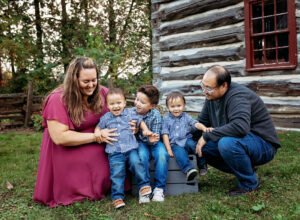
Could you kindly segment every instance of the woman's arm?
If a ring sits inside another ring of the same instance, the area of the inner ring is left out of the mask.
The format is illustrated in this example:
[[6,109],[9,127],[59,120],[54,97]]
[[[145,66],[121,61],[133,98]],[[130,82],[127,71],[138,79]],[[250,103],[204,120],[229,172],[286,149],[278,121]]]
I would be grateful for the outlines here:
[[70,130],[69,131],[69,126],[66,125],[56,120],[47,120],[47,124],[49,133],[52,140],[56,145],[67,146],[76,146],[93,142],[97,141],[96,140],[94,133],[83,133]]

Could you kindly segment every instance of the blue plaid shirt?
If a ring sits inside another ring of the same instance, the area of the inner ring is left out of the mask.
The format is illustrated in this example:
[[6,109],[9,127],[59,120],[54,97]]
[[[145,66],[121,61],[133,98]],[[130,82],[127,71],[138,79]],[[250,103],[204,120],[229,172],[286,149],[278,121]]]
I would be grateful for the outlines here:
[[184,112],[179,116],[175,117],[169,112],[163,119],[162,130],[162,134],[168,134],[169,136],[170,145],[175,144],[179,146],[184,147],[187,140],[187,139],[192,137],[191,130],[192,129],[196,129],[195,127],[195,123],[199,122]]
[[[155,108],[153,108],[144,115],[142,116],[143,118],[143,120],[146,124],[149,130],[152,131],[152,132],[160,135],[161,133],[161,128],[162,120],[160,112]],[[143,135],[142,132],[141,128],[137,134],[137,136],[138,140],[149,144],[157,144],[155,143],[149,143],[148,137]]]
[[106,147],[105,152],[110,154],[111,153],[119,152],[122,153],[126,152],[130,150],[138,148],[138,143],[135,137],[135,136],[130,128],[131,127],[128,123],[132,120],[136,120],[137,122],[137,126],[140,126],[139,125],[142,120],[142,116],[137,113],[135,108],[125,108],[122,113],[118,116],[114,116],[111,112],[107,112],[104,116],[100,118],[100,122],[96,125],[102,129],[106,128],[110,129],[117,128],[117,131],[113,132],[115,133],[119,133],[119,136],[117,137],[118,141],[112,143],[115,145],[106,144]]

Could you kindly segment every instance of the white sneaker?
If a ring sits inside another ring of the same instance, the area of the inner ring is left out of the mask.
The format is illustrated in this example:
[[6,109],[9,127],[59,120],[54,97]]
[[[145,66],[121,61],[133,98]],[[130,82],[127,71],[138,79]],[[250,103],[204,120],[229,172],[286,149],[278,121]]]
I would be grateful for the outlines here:
[[146,186],[142,187],[139,191],[139,201],[140,205],[142,203],[149,203],[150,201],[150,196],[152,191],[150,186]]
[[156,187],[153,192],[153,194],[152,201],[159,202],[164,202],[164,193],[163,189],[159,188]]
[[144,203],[149,203],[150,201],[150,195],[145,195],[143,196],[139,195],[139,204]]

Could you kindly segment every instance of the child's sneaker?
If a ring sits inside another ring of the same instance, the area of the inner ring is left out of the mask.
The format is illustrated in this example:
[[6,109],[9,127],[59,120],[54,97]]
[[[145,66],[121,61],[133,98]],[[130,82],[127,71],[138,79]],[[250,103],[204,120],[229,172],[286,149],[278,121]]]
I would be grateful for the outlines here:
[[156,187],[153,192],[153,194],[152,201],[159,202],[164,202],[164,192],[162,188],[158,188]]
[[199,172],[200,176],[203,176],[207,174],[208,172],[208,168],[206,164],[201,167],[199,167]]
[[186,179],[187,181],[191,181],[194,180],[194,179],[197,175],[197,170],[193,168],[189,170],[188,171],[186,175]]
[[115,200],[113,200],[113,204],[115,208],[116,209],[117,209],[121,208],[125,206],[125,204],[121,198]]
[[149,203],[150,201],[150,195],[152,191],[150,186],[146,186],[142,187],[139,191],[139,203]]

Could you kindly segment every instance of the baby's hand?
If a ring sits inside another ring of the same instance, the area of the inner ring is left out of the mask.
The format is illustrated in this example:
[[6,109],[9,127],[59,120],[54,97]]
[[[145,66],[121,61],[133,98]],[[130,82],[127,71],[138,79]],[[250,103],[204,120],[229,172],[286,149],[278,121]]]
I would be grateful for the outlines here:
[[153,134],[149,136],[149,141],[150,143],[154,143],[159,141],[159,135],[155,133],[153,133]]
[[169,155],[169,156],[173,158],[174,156],[173,152],[171,151],[173,150],[169,150],[167,151]]
[[144,136],[148,136],[153,135],[153,134],[154,133],[149,130],[143,130],[143,134]]

